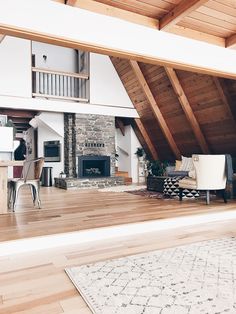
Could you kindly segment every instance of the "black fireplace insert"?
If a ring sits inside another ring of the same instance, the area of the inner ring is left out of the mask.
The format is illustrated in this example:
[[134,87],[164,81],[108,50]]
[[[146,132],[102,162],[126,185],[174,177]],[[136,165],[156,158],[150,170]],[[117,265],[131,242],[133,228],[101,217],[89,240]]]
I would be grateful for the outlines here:
[[90,156],[79,156],[78,159],[78,177],[106,177],[110,176],[110,157],[108,156],[92,156],[88,155]]

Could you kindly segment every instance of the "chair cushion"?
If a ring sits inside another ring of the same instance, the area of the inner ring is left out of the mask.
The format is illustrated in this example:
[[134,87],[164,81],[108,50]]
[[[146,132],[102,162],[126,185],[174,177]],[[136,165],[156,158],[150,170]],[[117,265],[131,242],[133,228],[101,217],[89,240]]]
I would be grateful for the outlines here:
[[190,170],[194,169],[194,167],[193,162],[191,156],[190,158],[182,156],[182,162],[179,170],[182,171],[192,171]]
[[192,170],[188,172],[188,176],[191,178],[196,179],[196,173],[195,169],[193,170]]
[[175,163],[175,171],[179,171],[181,167],[182,161],[180,160],[176,160]]
[[195,179],[187,177],[185,177],[185,178],[179,181],[179,186],[180,188],[195,189],[197,188],[197,183]]

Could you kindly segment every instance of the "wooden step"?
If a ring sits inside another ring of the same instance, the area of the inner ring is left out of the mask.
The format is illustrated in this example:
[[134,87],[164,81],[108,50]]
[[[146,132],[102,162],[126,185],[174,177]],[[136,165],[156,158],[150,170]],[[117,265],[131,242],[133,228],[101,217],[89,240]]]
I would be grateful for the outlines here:
[[127,171],[120,171],[119,172],[118,167],[116,167],[115,176],[125,177],[124,178],[124,183],[127,185],[132,184],[132,179],[133,178],[129,177],[129,175]]
[[124,181],[126,185],[132,184],[132,178],[130,177],[126,177],[125,176]]
[[116,171],[115,176],[129,177],[129,176],[128,172],[124,171]]

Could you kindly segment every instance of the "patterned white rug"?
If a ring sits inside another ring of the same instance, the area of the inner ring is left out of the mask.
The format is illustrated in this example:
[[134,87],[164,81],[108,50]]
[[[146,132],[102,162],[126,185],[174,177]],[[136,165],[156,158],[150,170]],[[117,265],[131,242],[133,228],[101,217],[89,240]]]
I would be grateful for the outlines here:
[[214,314],[236,314],[236,238],[224,238],[201,242],[183,246],[140,254],[78,267],[67,268],[66,272],[91,309],[94,314]]

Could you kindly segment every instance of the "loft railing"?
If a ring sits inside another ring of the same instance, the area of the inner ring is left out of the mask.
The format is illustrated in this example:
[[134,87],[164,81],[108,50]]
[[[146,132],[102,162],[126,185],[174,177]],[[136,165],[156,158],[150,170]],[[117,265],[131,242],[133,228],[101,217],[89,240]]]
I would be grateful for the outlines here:
[[55,71],[39,68],[32,67],[32,96],[35,97],[54,98],[59,99],[76,101],[83,102],[89,102],[89,76],[85,74],[80,74],[76,73]]

